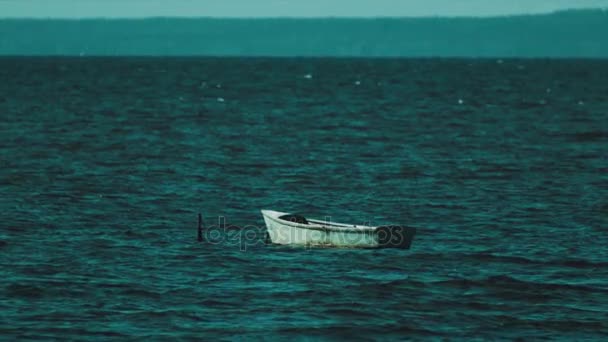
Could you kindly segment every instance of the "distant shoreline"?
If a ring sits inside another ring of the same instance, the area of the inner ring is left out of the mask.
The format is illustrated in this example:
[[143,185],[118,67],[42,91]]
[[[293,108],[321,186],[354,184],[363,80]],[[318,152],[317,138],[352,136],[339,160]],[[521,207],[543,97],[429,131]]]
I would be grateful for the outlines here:
[[608,11],[601,9],[562,11],[544,14],[486,17],[392,17],[358,18],[335,17],[321,18],[208,18],[166,17],[126,19],[120,18],[74,19],[0,19],[0,56],[184,56],[283,57],[386,58],[578,58],[604,59],[608,57]]
[[196,20],[202,19],[209,20],[324,20],[328,19],[335,20],[378,20],[393,19],[397,20],[404,19],[487,19],[506,18],[529,17],[535,17],[556,15],[567,13],[594,12],[608,12],[608,7],[596,7],[598,8],[567,9],[551,11],[541,11],[529,13],[521,13],[482,15],[477,16],[469,15],[435,15],[413,16],[332,16],[264,16],[249,17],[237,16],[157,16],[135,17],[110,17],[100,16],[96,17],[92,16],[79,18],[75,17],[5,17],[0,16],[0,21],[5,20],[35,20],[58,21],[72,21],[105,20],[111,21],[134,20],[142,20],[175,19]]

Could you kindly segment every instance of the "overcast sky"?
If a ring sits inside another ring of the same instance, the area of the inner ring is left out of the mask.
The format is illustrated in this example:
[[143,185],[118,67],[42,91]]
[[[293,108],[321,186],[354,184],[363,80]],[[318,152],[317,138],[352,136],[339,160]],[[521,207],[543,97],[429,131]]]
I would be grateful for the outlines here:
[[608,8],[608,0],[0,0],[0,17],[52,17],[56,18],[113,17],[185,16],[196,17],[204,16],[221,17],[316,17],[339,16],[358,17],[391,16],[482,16],[541,13],[574,8]]

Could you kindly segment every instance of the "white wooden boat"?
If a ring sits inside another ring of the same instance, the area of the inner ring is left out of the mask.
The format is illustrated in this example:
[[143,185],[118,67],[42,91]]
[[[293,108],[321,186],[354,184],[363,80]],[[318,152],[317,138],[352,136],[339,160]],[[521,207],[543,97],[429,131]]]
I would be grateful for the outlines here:
[[394,225],[386,226],[371,226],[344,224],[306,218],[300,215],[268,210],[261,210],[266,224],[269,237],[271,242],[276,244],[314,246],[374,248],[399,248],[408,249],[416,232],[415,228]]

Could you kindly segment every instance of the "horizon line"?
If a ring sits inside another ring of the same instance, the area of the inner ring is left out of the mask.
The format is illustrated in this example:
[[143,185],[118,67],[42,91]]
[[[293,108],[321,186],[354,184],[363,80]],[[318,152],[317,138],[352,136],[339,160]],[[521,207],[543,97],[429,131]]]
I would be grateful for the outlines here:
[[4,54],[0,53],[0,59],[21,58],[59,58],[82,59],[120,59],[129,58],[152,59],[182,58],[191,59],[203,58],[214,59],[377,59],[381,60],[392,59],[429,60],[441,59],[444,60],[470,60],[493,61],[501,61],[506,62],[510,61],[533,60],[583,60],[608,61],[608,56],[553,56],[549,55],[527,56],[492,56],[436,55],[379,55],[375,56],[353,55],[248,55],[226,54],[119,54],[115,55],[93,54],[89,55],[67,54]]

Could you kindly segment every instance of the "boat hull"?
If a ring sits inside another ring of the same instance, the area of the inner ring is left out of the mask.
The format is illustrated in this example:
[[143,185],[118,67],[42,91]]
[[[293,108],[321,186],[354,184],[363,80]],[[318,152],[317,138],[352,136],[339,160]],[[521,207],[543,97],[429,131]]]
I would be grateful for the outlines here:
[[370,248],[409,248],[415,232],[413,228],[398,226],[365,227],[357,228],[356,226],[338,225],[334,226],[330,225],[326,226],[314,224],[315,225],[304,225],[285,221],[278,218],[280,213],[269,211],[262,211],[263,216],[266,224],[269,237],[272,243],[284,245],[316,246],[325,247]]

